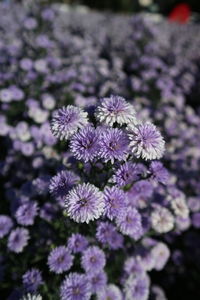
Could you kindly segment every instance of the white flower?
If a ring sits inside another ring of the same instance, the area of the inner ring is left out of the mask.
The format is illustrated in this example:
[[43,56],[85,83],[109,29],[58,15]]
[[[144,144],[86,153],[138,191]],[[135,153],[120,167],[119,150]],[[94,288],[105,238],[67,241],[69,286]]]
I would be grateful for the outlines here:
[[151,217],[152,227],[156,232],[160,233],[164,233],[168,232],[173,229],[174,223],[174,218],[171,212],[166,208],[159,206],[157,206],[155,210],[152,212]]

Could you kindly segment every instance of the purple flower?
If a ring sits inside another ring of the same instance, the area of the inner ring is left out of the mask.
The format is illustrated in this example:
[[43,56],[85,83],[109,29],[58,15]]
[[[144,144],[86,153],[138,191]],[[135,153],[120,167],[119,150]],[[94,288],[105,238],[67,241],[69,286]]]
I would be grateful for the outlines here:
[[150,282],[149,277],[145,274],[142,275],[144,276],[137,276],[131,275],[125,283],[125,299],[128,300],[147,300],[149,296],[149,290]]
[[89,300],[91,295],[91,287],[87,277],[85,275],[76,273],[70,273],[65,279],[62,284],[60,290],[60,292],[61,300]]
[[97,296],[97,300],[108,300],[106,299],[113,300],[121,300],[123,299],[122,294],[120,290],[117,286],[113,284],[108,284],[110,285],[107,285],[104,291],[98,293]]
[[152,195],[153,191],[153,187],[151,183],[147,180],[141,180],[137,182],[133,185],[133,186],[131,190],[131,194],[136,198],[150,198]]
[[130,143],[130,147],[133,154],[138,158],[142,158],[146,160],[160,159],[163,155],[165,149],[164,144],[165,146],[165,143],[160,133],[155,126],[151,123],[147,123],[136,125],[138,126],[131,126],[129,135]]
[[111,220],[124,210],[126,208],[126,204],[125,193],[117,187],[113,186],[114,187],[106,187],[104,190],[105,208],[104,214]]
[[73,233],[75,234],[72,234],[70,238],[68,239],[68,243],[67,245],[68,249],[74,253],[83,252],[88,246],[88,241],[83,235],[76,233],[78,234]]
[[79,179],[79,177],[71,171],[60,171],[62,172],[58,172],[57,175],[53,176],[51,180],[50,181],[49,189],[51,194],[57,199],[62,206],[64,206],[64,199],[69,191],[73,188],[74,185],[78,183]]
[[104,271],[100,271],[100,272],[96,274],[95,272],[95,274],[91,273],[88,273],[88,281],[89,281],[91,285],[91,289],[92,293],[96,293],[104,290],[106,286],[107,281],[107,277],[105,272]]
[[17,220],[17,221],[20,225],[29,226],[27,225],[32,225],[34,224],[34,220],[38,213],[38,207],[37,203],[32,201],[28,201],[27,203],[21,205],[17,210],[15,216]]
[[73,263],[73,257],[70,253],[68,249],[64,246],[61,246],[57,247],[51,251],[48,257],[48,264],[51,271],[57,273],[55,274],[60,274],[64,272],[65,271],[67,271],[72,267]]
[[53,217],[54,219],[57,211],[57,207],[53,204],[49,202],[46,202],[40,210],[40,217],[45,220],[49,222],[52,221]]
[[41,273],[38,269],[34,268],[31,268],[33,269],[27,271],[23,276],[22,278],[23,280],[23,285],[25,289],[29,292],[36,292],[39,286],[43,283]]
[[26,229],[17,227],[19,228],[15,228],[17,229],[12,230],[8,238],[8,246],[9,250],[15,252],[15,253],[19,253],[23,251],[24,247],[28,244],[29,236],[29,231]]
[[99,131],[94,128],[90,126],[89,126],[82,128],[78,133],[74,134],[70,142],[70,149],[76,159],[81,160],[85,162],[92,161],[97,155],[99,151]]
[[134,275],[139,276],[143,275],[144,271],[144,269],[142,265],[140,260],[135,257],[129,257],[125,262],[124,266],[124,270],[127,274],[128,275]]
[[114,96],[112,94],[110,98],[104,98],[101,100],[101,104],[97,107],[96,112],[96,117],[101,123],[105,123],[106,125],[113,126],[114,123],[117,123],[121,125],[131,123],[135,124],[136,122],[135,111],[132,105],[128,103],[125,99],[119,96]]
[[91,274],[95,274],[101,271],[104,267],[106,263],[105,255],[104,253],[99,247],[95,246],[92,246],[90,247],[84,251],[81,260],[81,264],[84,270],[89,273],[91,272]]
[[135,181],[138,180],[140,172],[138,166],[138,164],[130,162],[126,162],[118,168],[115,172],[112,179],[114,183],[115,183],[120,187],[122,187],[126,185],[131,184]]
[[162,270],[167,262],[170,256],[170,251],[168,247],[163,243],[162,242],[158,242],[151,250],[151,253],[154,259],[155,264],[154,265],[154,269],[158,271]]
[[58,138],[62,140],[62,139],[66,139],[66,140],[72,135],[80,128],[81,128],[86,125],[88,121],[87,118],[87,113],[85,112],[80,108],[70,105],[67,106],[57,110],[53,116],[53,118],[51,124],[51,129],[53,134]]
[[98,188],[91,184],[87,183],[87,184],[83,183],[78,185],[72,189],[69,193],[66,198],[65,203],[66,210],[71,219],[72,219],[76,222],[81,223],[85,222],[88,223],[92,220],[97,219],[101,216],[103,212],[105,207],[105,203],[102,192],[100,192]]
[[152,177],[157,180],[157,181],[162,183],[165,184],[166,184],[169,178],[169,174],[166,168],[164,168],[163,164],[161,162],[157,161],[152,161],[150,165],[150,170],[152,174]]
[[135,239],[137,239],[140,234],[142,233],[142,229],[141,216],[138,211],[134,208],[129,207],[126,211],[121,214],[120,213],[116,219],[116,222],[119,229],[123,234],[128,235]]
[[115,249],[115,250],[123,247],[123,236],[117,232],[116,227],[110,223],[108,222],[100,222],[97,227],[96,236],[97,240],[103,244],[104,246],[108,246],[111,249]]
[[12,227],[13,227],[13,223],[11,218],[5,215],[0,215],[0,238],[2,238],[9,233]]
[[114,128],[107,129],[103,130],[102,129],[100,142],[99,157],[101,158],[106,162],[111,161],[113,164],[115,159],[121,161],[126,159],[128,152],[128,147],[129,143],[127,135],[120,129]]

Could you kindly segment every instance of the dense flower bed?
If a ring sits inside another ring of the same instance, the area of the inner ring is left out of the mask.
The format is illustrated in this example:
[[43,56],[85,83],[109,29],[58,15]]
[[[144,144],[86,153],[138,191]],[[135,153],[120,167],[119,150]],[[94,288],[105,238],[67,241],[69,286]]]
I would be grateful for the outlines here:
[[[199,26],[191,24],[179,26],[161,19],[156,22],[144,15],[128,16],[101,14],[84,10],[72,10],[66,6],[53,5],[46,7],[24,1],[23,5],[0,4],[0,138],[1,146],[0,157],[1,197],[0,220],[0,282],[2,299],[48,299],[85,300],[89,299],[108,300],[127,300],[168,299],[158,283],[167,289],[172,281],[176,279],[178,267],[182,275],[187,273],[188,252],[193,251],[194,257],[190,265],[199,260],[198,230],[200,226],[200,189],[199,178],[200,156],[200,122],[198,100],[199,94],[199,51],[200,41]],[[164,268],[165,280],[158,280],[157,276]],[[194,293],[195,277],[192,273],[190,287]]]

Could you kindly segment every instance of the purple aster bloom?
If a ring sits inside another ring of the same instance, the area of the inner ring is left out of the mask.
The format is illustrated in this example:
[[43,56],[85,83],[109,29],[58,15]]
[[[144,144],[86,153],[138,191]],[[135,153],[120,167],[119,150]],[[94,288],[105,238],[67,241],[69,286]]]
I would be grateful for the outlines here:
[[9,250],[15,252],[15,253],[19,253],[23,251],[24,247],[28,244],[29,236],[29,231],[26,229],[17,227],[19,228],[15,228],[17,229],[12,230],[8,238],[8,246]]
[[131,126],[129,135],[130,143],[130,147],[133,154],[138,158],[142,158],[146,160],[160,159],[163,155],[165,148],[165,143],[160,133],[157,129],[156,126],[151,123],[147,123],[136,125],[138,126]]
[[97,155],[99,151],[99,135],[98,130],[90,126],[89,126],[82,128],[78,133],[74,134],[70,142],[70,149],[76,159],[81,160],[85,161],[83,162],[93,161],[94,159]]
[[74,253],[83,252],[88,246],[88,241],[83,235],[76,233],[78,234],[72,234],[70,238],[69,237],[67,245],[68,249]]
[[100,222],[97,227],[96,236],[97,240],[103,244],[103,245],[107,245],[110,249],[115,249],[115,250],[123,247],[123,236],[116,231],[116,227],[110,223],[108,222]]
[[85,271],[86,272],[90,273],[95,274],[101,271],[104,267],[106,263],[105,255],[104,253],[99,247],[95,246],[92,246],[90,247],[84,251],[81,260],[81,265]]
[[23,280],[23,285],[25,289],[29,292],[36,292],[39,286],[43,283],[41,273],[38,269],[34,268],[31,268],[33,269],[27,271],[23,276],[22,278]]
[[101,134],[100,143],[99,157],[103,159],[106,162],[111,161],[113,164],[115,159],[120,161],[126,159],[128,153],[128,149],[129,141],[127,135],[120,129],[114,128],[112,128],[108,129],[102,130]]
[[85,275],[76,273],[70,273],[65,279],[62,284],[60,290],[60,292],[61,300],[89,300],[91,296],[91,286],[89,282],[87,277]]
[[88,223],[92,220],[97,219],[101,216],[104,211],[105,206],[105,202],[103,196],[103,194],[98,188],[91,184],[87,183],[87,184],[83,183],[78,185],[72,189],[69,193],[66,198],[65,203],[66,210],[70,218],[74,220],[76,222],[81,223],[85,222]]
[[188,199],[187,203],[189,208],[191,212],[198,212],[200,209],[200,197],[188,197]]
[[88,279],[91,285],[91,289],[92,293],[95,293],[103,291],[105,289],[107,281],[107,277],[105,272],[104,271],[100,271],[100,272],[96,274],[90,273],[88,273]]
[[127,274],[128,275],[133,275],[140,276],[144,273],[144,269],[139,258],[135,257],[129,257],[125,262],[124,266],[124,270]]
[[192,216],[192,225],[196,228],[200,228],[200,214],[198,211],[196,214],[195,212]]
[[57,247],[51,251],[48,257],[48,265],[51,271],[57,273],[55,274],[60,274],[64,272],[69,270],[72,267],[73,263],[73,256],[71,255],[69,250],[64,246],[60,246],[58,247]]
[[147,300],[149,296],[149,290],[150,282],[149,277],[145,274],[142,275],[144,276],[130,276],[126,282],[125,283],[125,299],[128,300]]
[[113,186],[114,187],[106,187],[104,190],[105,208],[104,214],[111,220],[124,210],[126,208],[126,204],[125,193],[117,187]]
[[23,70],[28,71],[32,69],[33,65],[33,61],[29,58],[23,58],[20,62],[20,66]]
[[42,195],[46,195],[48,193],[49,183],[51,177],[47,175],[43,175],[45,176],[41,176],[33,180],[33,186],[36,193],[37,194]]
[[5,215],[0,215],[0,238],[2,238],[9,233],[12,227],[13,227],[13,223],[11,218]]
[[46,202],[40,210],[40,217],[45,220],[49,222],[52,221],[55,217],[57,211],[57,207],[53,204],[49,202]]
[[72,189],[74,185],[78,183],[79,179],[79,177],[71,171],[60,171],[62,172],[58,172],[55,176],[53,176],[50,182],[49,189],[51,194],[64,206],[64,200],[68,192]]
[[138,166],[138,164],[130,162],[126,162],[118,168],[113,176],[112,181],[118,185],[120,187],[122,187],[126,185],[131,184],[135,181],[139,179],[139,176],[140,172]]
[[121,214],[120,213],[116,219],[116,222],[119,229],[123,234],[131,236],[133,238],[138,238],[138,234],[140,235],[142,231],[141,215],[139,213],[136,208],[129,207],[126,211]]
[[131,190],[131,194],[136,198],[150,198],[152,196],[153,192],[153,188],[151,183],[147,180],[141,180],[137,182],[133,185],[133,186]]
[[21,145],[21,152],[26,156],[31,156],[33,154],[34,150],[34,144],[31,142],[22,142]]
[[36,202],[32,201],[28,201],[20,206],[17,210],[15,214],[17,221],[20,225],[29,226],[27,225],[32,225],[34,224],[34,220],[38,213],[38,206]]
[[154,179],[155,179],[159,182],[164,183],[162,184],[166,184],[169,178],[169,174],[166,168],[164,168],[163,164],[161,162],[157,161],[152,161],[154,162],[151,162],[150,166],[150,170]]
[[105,300],[109,299],[110,300],[121,300],[123,299],[122,294],[120,290],[117,286],[113,284],[108,284],[110,285],[107,285],[104,291],[97,293],[97,300]]
[[135,124],[136,122],[135,111],[132,105],[128,103],[125,99],[119,96],[114,96],[112,94],[110,98],[104,98],[101,100],[101,104],[97,107],[96,112],[96,117],[101,123],[105,123],[106,125],[113,126],[114,123],[117,123],[121,125],[131,123]]
[[62,139],[66,139],[66,140],[72,135],[77,132],[78,129],[81,128],[86,125],[88,121],[87,117],[87,113],[85,112],[80,108],[70,105],[67,106],[57,110],[53,116],[53,118],[51,124],[51,129],[53,134],[58,138],[62,140]]
[[152,249],[151,251],[152,255],[154,258],[155,266],[154,264],[154,269],[158,271],[162,270],[167,262],[170,256],[170,251],[168,247],[163,243],[162,242],[158,242]]

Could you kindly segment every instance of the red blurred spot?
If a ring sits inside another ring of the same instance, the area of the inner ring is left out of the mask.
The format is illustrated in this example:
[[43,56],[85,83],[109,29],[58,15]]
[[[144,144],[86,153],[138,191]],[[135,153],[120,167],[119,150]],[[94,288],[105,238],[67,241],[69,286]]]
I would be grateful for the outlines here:
[[176,6],[175,7],[171,12],[168,17],[170,21],[175,22],[182,23],[187,23],[189,19],[191,14],[191,10],[189,5],[185,3],[181,3]]

